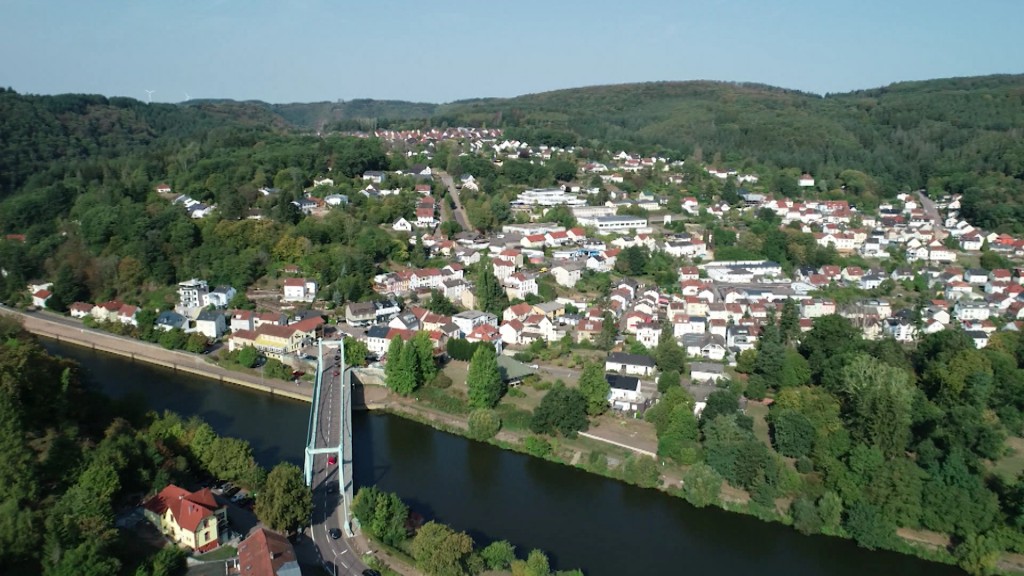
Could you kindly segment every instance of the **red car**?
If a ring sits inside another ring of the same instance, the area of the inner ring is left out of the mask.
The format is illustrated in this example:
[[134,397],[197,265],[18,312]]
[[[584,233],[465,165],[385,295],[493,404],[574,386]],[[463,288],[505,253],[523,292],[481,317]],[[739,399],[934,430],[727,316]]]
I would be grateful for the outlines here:
[[337,456],[335,455],[330,455],[328,458],[328,465],[332,465],[332,466],[337,464]]

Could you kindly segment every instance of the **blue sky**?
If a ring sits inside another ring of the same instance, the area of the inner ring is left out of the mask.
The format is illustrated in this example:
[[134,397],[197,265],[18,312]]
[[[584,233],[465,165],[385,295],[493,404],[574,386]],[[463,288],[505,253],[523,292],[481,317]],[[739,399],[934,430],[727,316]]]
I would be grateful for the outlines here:
[[296,0],[0,0],[0,84],[24,93],[95,93],[146,98],[145,90],[155,90],[153,101],[176,102],[191,97],[297,102],[365,98],[444,102],[471,97],[506,96],[579,86],[644,81],[709,79],[758,82],[819,93],[875,87],[897,81],[1024,71],[1024,0],[716,0],[608,1]]

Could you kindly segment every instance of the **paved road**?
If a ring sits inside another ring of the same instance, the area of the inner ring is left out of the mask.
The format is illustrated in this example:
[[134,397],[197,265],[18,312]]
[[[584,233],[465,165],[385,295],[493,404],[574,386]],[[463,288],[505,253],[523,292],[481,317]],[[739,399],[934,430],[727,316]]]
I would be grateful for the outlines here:
[[132,338],[115,335],[101,330],[86,328],[80,320],[59,315],[55,313],[42,311],[28,313],[0,305],[0,313],[20,318],[26,330],[35,334],[75,341],[92,342],[99,346],[119,350],[127,354],[132,354],[140,361],[153,360],[166,364],[176,364],[181,367],[187,366],[215,379],[227,377],[307,397],[311,396],[311,386],[307,384],[297,384],[246,373],[228,370],[209,363],[204,356],[185,352],[168,350],[158,345]]
[[458,224],[461,226],[464,231],[472,231],[473,229],[470,225],[463,206],[459,197],[459,193],[455,185],[451,176],[443,172],[436,172],[441,177],[442,181],[448,189],[449,193],[455,204],[454,215]]
[[[325,362],[317,428],[315,432],[315,448],[337,447],[340,441],[344,443],[342,461],[335,464],[329,464],[329,454],[317,455],[314,460],[313,491],[314,510],[311,521],[310,532],[323,564],[329,573],[334,575],[345,574],[359,575],[367,568],[361,561],[354,541],[346,532],[345,520],[348,509],[343,500],[343,493],[351,500],[352,490],[351,424],[351,385],[343,385],[341,373],[332,353],[325,352]],[[345,486],[339,486],[339,466],[344,466]],[[331,538],[331,531],[340,531],[340,539]]]
[[933,222],[933,228],[937,239],[941,241],[947,236],[947,232],[939,210],[934,201],[927,197],[924,192],[920,190],[916,193],[921,203],[922,207],[925,212]]

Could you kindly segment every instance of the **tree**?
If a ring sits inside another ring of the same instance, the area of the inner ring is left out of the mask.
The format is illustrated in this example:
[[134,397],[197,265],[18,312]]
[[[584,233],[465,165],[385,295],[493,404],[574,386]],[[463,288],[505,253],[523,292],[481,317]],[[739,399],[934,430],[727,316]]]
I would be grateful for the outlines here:
[[418,567],[427,574],[433,576],[463,576],[467,574],[465,561],[473,549],[473,542],[471,537],[462,532],[456,532],[444,525],[432,521],[427,523],[419,529],[412,543],[412,554]]
[[495,436],[501,427],[501,420],[497,413],[493,409],[479,408],[470,413],[468,420],[468,426],[469,436],[477,440],[485,441]]
[[477,342],[470,342],[462,338],[456,338],[447,340],[447,353],[452,360],[466,361],[470,361],[477,349],[482,344]]
[[953,555],[957,560],[957,564],[972,576],[986,576],[997,573],[997,563],[1002,551],[1002,547],[997,536],[985,534],[970,534],[957,544],[953,551]]
[[167,349],[174,350],[182,349],[186,344],[188,336],[181,330],[177,328],[175,328],[165,332],[160,336],[159,343],[162,346]]
[[292,367],[274,358],[268,358],[263,367],[263,371],[266,377],[274,379],[285,380],[291,380],[293,371]]
[[431,297],[424,307],[434,313],[449,316],[458,313],[458,308],[446,297],[437,289],[431,291]]
[[799,497],[792,502],[790,509],[790,514],[793,519],[793,526],[801,533],[807,535],[820,533],[823,527],[823,523],[818,508],[813,500],[806,497]]
[[343,338],[345,355],[344,360],[347,366],[358,367],[365,366],[369,355],[368,345],[365,342],[348,336]]
[[842,380],[850,412],[849,428],[854,438],[878,447],[888,457],[892,458],[903,454],[910,439],[914,392],[908,381],[908,372],[880,363],[866,354],[859,354],[843,369]]
[[682,487],[684,498],[694,506],[701,508],[718,502],[720,492],[723,479],[713,468],[702,462],[698,462],[685,471],[682,478]]
[[240,483],[255,488],[254,481],[258,475],[256,471],[258,467],[253,456],[251,447],[248,442],[235,438],[217,437],[204,453],[205,460],[203,464],[208,471],[216,477]]
[[436,376],[438,371],[434,355],[434,345],[428,333],[419,330],[413,337],[406,348],[411,349],[415,359],[416,389],[424,384],[433,380]]
[[253,368],[259,360],[260,354],[254,346],[245,346],[238,350],[238,353],[236,357],[237,362],[242,366],[246,368]]
[[488,259],[481,261],[476,279],[475,293],[477,297],[477,307],[481,310],[500,316],[508,304],[508,299],[494,272],[492,262]]
[[725,388],[724,390],[716,390],[710,393],[707,398],[705,407],[701,413],[701,420],[705,422],[709,422],[721,415],[733,415],[737,413],[739,404],[739,396],[734,392]]
[[407,351],[407,347],[400,336],[395,336],[389,344],[386,358],[385,371],[385,380],[388,387],[400,395],[409,395],[415,388],[415,369],[409,369],[408,359],[412,357]]
[[185,343],[184,348],[186,351],[194,354],[198,354],[206,350],[209,344],[207,337],[199,332],[195,332],[189,335]]
[[658,343],[655,349],[654,356],[658,369],[663,372],[668,371],[674,371],[680,374],[685,368],[686,353],[675,340],[672,327],[669,325],[663,325]]
[[47,301],[47,306],[59,312],[65,312],[71,304],[77,301],[87,300],[89,295],[81,276],[70,265],[65,263],[59,267],[55,278],[51,298]]
[[851,506],[845,522],[845,527],[847,531],[861,546],[870,550],[890,547],[895,535],[895,527],[875,505],[862,501],[857,501]]
[[480,554],[489,569],[497,571],[508,569],[516,558],[515,553],[515,547],[506,540],[500,540],[491,543],[481,550]]
[[783,409],[778,411],[773,410],[770,417],[773,444],[778,452],[784,456],[797,458],[809,455],[813,449],[816,438],[816,431],[813,424],[808,418],[801,413],[794,410]]
[[608,400],[610,393],[610,386],[605,377],[603,364],[595,363],[588,363],[582,371],[579,382],[579,391],[586,400],[586,413],[591,416],[601,415],[608,409]]
[[601,330],[595,341],[595,346],[603,350],[610,350],[615,344],[618,333],[618,328],[616,319],[611,313],[606,311],[602,317]]
[[476,350],[470,363],[467,378],[467,383],[470,405],[477,408],[492,408],[497,405],[505,392],[505,385],[498,366],[495,350],[492,346],[481,346]]
[[587,416],[587,400],[579,390],[567,388],[564,384],[558,383],[547,392],[534,412],[530,425],[531,430],[538,434],[550,434],[559,433],[568,437],[575,437],[576,433],[587,429],[588,425]]
[[674,370],[661,372],[657,381],[658,392],[663,394],[673,388],[678,388],[681,384],[681,377],[679,372]]
[[691,464],[697,460],[700,434],[697,419],[689,403],[682,403],[675,406],[669,415],[667,425],[662,433],[658,434],[658,456],[671,459],[683,465]]
[[301,471],[296,465],[289,463],[279,463],[270,472],[256,502],[255,511],[260,520],[275,530],[282,532],[289,532],[299,527],[308,520],[312,512],[312,493],[305,484]]
[[364,530],[374,537],[391,546],[400,546],[407,538],[406,525],[409,515],[409,509],[396,494],[382,491],[373,486],[361,488],[353,500],[352,510]]

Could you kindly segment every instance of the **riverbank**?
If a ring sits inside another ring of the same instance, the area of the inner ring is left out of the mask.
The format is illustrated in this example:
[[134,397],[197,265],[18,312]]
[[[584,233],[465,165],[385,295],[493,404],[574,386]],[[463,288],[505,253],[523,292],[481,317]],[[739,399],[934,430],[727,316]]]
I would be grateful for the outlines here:
[[87,328],[78,321],[58,316],[52,317],[44,312],[26,313],[3,306],[0,313],[18,319],[27,331],[36,335],[78,346],[117,355],[131,360],[145,363],[214,380],[224,384],[235,385],[273,395],[306,402],[312,402],[312,387],[268,379],[231,371],[209,363],[205,357],[184,352],[164,349],[158,345]]

